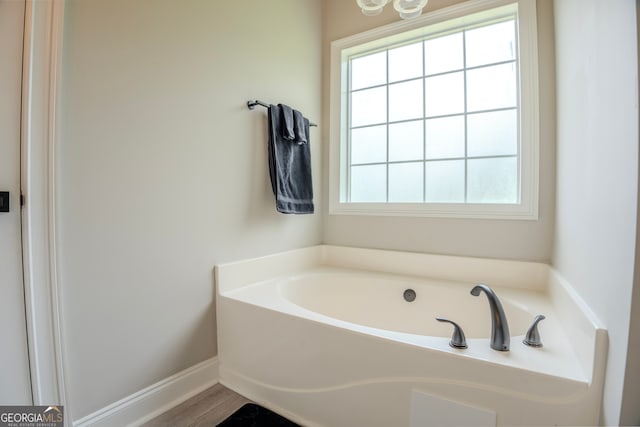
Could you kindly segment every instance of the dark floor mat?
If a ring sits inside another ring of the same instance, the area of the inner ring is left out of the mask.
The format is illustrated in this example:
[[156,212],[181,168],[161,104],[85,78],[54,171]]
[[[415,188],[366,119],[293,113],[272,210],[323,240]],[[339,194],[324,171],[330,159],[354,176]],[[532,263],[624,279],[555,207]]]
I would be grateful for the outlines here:
[[299,425],[271,411],[256,404],[249,403],[244,405],[230,416],[218,425],[217,427],[300,427]]

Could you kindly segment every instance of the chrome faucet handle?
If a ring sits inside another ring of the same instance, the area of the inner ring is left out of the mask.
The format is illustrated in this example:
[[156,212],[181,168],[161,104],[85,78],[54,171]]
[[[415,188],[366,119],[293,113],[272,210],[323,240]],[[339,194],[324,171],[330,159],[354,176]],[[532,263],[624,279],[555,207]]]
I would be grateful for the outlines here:
[[545,319],[545,315],[537,315],[534,320],[533,323],[528,330],[523,341],[523,343],[529,346],[534,347],[542,347],[543,345],[541,341],[539,332],[537,327],[539,322]]
[[436,317],[437,322],[438,321],[452,324],[454,328],[453,334],[449,345],[454,348],[463,349],[468,347],[466,341],[464,333],[461,327],[456,323],[448,319],[440,317]]

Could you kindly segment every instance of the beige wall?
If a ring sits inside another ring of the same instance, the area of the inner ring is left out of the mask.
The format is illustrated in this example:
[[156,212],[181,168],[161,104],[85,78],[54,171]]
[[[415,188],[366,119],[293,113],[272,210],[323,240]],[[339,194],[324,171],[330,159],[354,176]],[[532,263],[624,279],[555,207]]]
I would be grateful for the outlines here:
[[[554,242],[555,202],[555,68],[552,0],[538,0],[541,143],[540,221],[506,221],[334,216],[325,215],[328,172],[328,142],[328,80],[329,42],[398,20],[391,6],[379,17],[364,17],[351,0],[276,0],[250,2],[250,12],[235,16],[236,3],[205,0],[66,0],[59,186],[60,281],[63,295],[63,328],[73,420],[77,419],[216,354],[212,267],[216,263],[320,243],[340,244],[427,252],[547,261],[552,259],[611,329],[613,336],[605,408],[613,421],[620,402],[628,324],[630,288],[628,254],[634,252],[625,233],[635,223],[636,206],[596,183],[610,176],[635,203],[638,188],[625,180],[637,181],[637,151],[622,143],[627,138],[599,138],[578,132],[589,125],[604,133],[611,124],[586,112],[574,96],[585,91],[574,78],[576,65],[594,87],[593,96],[607,95],[595,82],[618,80],[618,74],[608,68],[607,57],[598,58],[599,68],[586,67],[579,57],[558,65],[561,86],[568,92],[561,96],[559,116],[566,123],[559,132],[559,160],[558,235]],[[313,216],[286,216],[275,213],[266,166],[266,111],[247,111],[245,101],[252,98],[293,104],[322,126],[312,131],[317,214]],[[572,21],[572,7],[580,13],[582,0],[561,0],[567,7],[556,24],[563,28],[563,49],[572,50],[579,34],[592,34],[572,27],[590,21]],[[614,162],[598,162],[602,140],[621,148]],[[576,162],[566,152],[584,142],[593,163]],[[427,10],[435,10],[460,0],[430,0]],[[612,16],[600,30],[619,27]],[[608,106],[600,105],[596,111],[611,119]],[[591,198],[586,190],[594,185],[598,198]],[[574,109],[578,111],[573,119],[565,116]],[[598,43],[600,56],[608,51]]]
[[[631,310],[629,326],[629,337],[627,354],[622,406],[620,421],[622,425],[640,425],[640,384],[640,249],[640,227],[637,225],[640,224],[640,172],[638,175],[638,185],[639,193],[637,209],[638,220],[636,221],[635,258],[634,278],[631,303]],[[640,2],[636,1],[636,29],[640,28]],[[640,33],[636,31],[637,53],[639,59],[640,57]],[[640,163],[640,151],[639,154],[639,165]],[[640,95],[636,92],[636,96]]]
[[[334,215],[327,215],[325,219],[325,242],[331,244],[435,253],[542,261],[550,261],[553,237],[555,188],[555,131],[553,23],[552,0],[539,0],[538,6],[539,79],[540,87],[540,196],[539,221],[444,219],[429,218]],[[328,135],[329,117],[329,50],[332,41],[400,20],[392,6],[387,6],[381,15],[374,17],[363,16],[354,1],[336,0],[324,0],[323,69],[324,99],[323,119],[325,135]],[[460,0],[430,0],[424,13],[461,2]],[[328,191],[328,161],[324,165],[325,191]],[[328,141],[324,147],[324,158],[328,159]]]
[[[640,425],[640,384],[640,249],[640,209],[640,172],[638,175],[638,195],[635,248],[635,257],[634,278],[631,305],[629,339],[627,353],[626,366],[621,416],[620,420],[622,425]],[[640,2],[636,1],[636,27],[637,57],[640,58],[640,32],[637,31],[640,26]],[[635,94],[640,97],[640,92]],[[639,166],[640,164],[640,151],[639,154]],[[640,134],[639,136],[639,146],[640,144]]]
[[603,406],[602,421],[606,425],[640,421],[637,400],[627,407],[626,420],[621,417],[625,376],[638,378],[637,372],[626,371],[627,357],[638,357],[637,345],[627,355],[631,312],[637,315],[639,302],[636,297],[633,308],[631,300],[633,290],[638,200],[638,75],[636,1],[582,0],[555,1],[555,14],[557,78],[558,144],[557,221],[553,262],[562,275],[572,284],[609,330],[609,348]]
[[[313,0],[250,1],[250,7],[239,8],[237,2],[202,0],[67,0],[65,9],[60,151],[59,155],[60,279],[63,296],[63,324],[72,416],[75,420],[217,354],[212,269],[216,263],[321,243],[321,216],[287,216],[276,213],[268,177],[266,142],[266,109],[247,110],[247,99],[288,103],[306,113],[314,121],[321,121],[321,3]],[[316,202],[321,204],[321,137],[319,128],[311,131]]]

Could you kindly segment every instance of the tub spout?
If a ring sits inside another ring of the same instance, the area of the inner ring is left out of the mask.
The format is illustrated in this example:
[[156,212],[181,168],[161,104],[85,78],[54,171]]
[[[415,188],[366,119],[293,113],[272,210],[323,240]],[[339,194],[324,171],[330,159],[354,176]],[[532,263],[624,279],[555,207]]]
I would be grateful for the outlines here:
[[479,296],[481,290],[485,293],[488,299],[490,306],[492,323],[491,338],[491,348],[500,351],[509,351],[510,341],[510,334],[507,319],[500,301],[494,291],[489,286],[482,284],[477,284],[471,291],[472,296]]

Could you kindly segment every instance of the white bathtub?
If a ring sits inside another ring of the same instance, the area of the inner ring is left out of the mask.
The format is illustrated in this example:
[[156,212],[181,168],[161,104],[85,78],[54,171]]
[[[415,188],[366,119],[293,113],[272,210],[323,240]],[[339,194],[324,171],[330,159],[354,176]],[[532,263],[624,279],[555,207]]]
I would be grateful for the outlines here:
[[[540,264],[321,246],[216,267],[219,362],[221,383],[304,425],[326,427],[449,425],[594,425],[598,424],[607,334],[548,266]],[[491,325],[487,297],[469,295],[473,284],[482,282],[492,287],[502,302],[511,330],[511,351],[499,352],[489,348]],[[463,326],[469,348],[461,350],[449,347],[452,326],[435,321],[435,316],[446,317]],[[534,348],[521,344],[524,334],[537,313],[547,316],[539,327],[544,347]],[[416,301],[405,302],[402,291],[410,288],[416,291]]]

